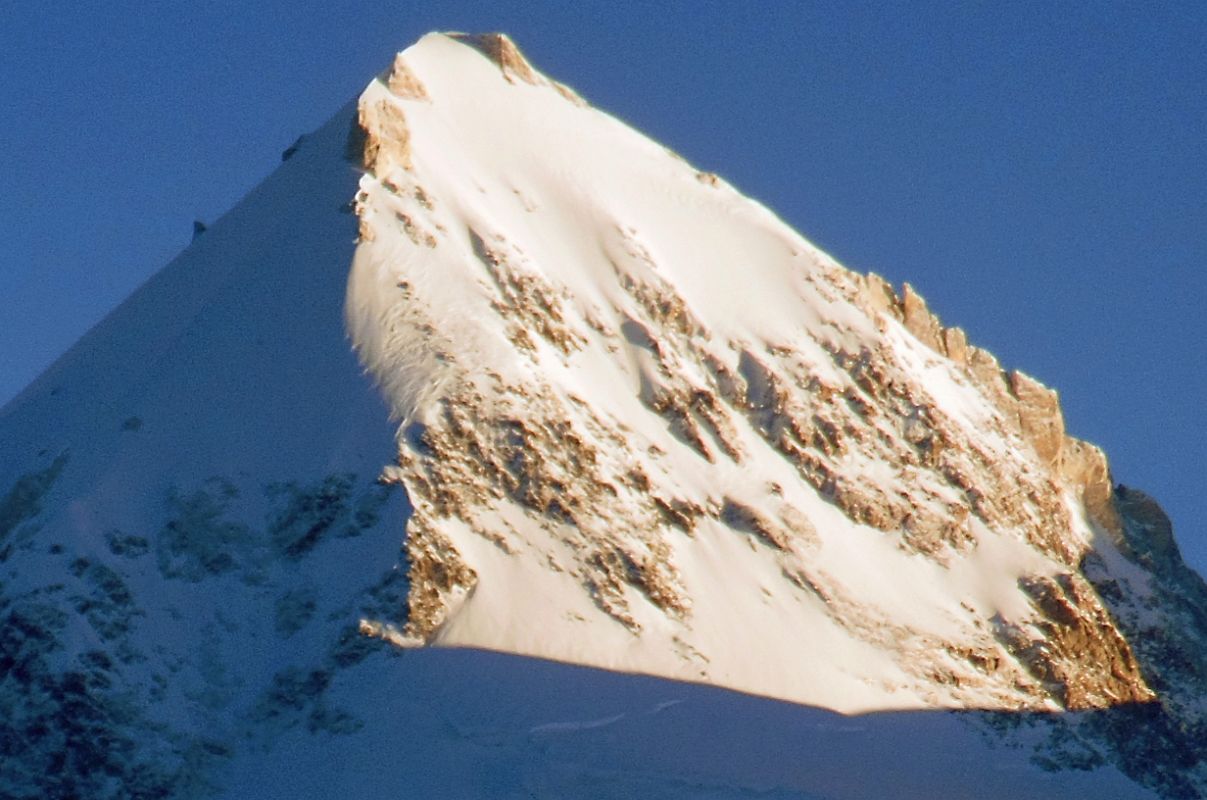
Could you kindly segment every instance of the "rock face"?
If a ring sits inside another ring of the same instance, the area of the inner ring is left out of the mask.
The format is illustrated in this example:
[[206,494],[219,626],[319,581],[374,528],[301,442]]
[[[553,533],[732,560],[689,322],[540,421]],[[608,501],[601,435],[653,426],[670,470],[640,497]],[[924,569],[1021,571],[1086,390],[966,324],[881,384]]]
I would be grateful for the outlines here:
[[[381,702],[422,646],[471,647],[707,684],[849,713],[958,708],[1044,769],[1118,770],[1164,797],[1197,797],[1206,790],[1207,588],[1180,560],[1169,523],[1151,498],[1113,483],[1102,451],[1067,435],[1057,395],[942,325],[915,289],[846,270],[715,175],[697,170],[539,73],[504,35],[430,35],[405,52],[344,112],[290,149],[280,171],[87,338],[0,416],[0,694],[0,795],[18,797],[237,796],[266,754],[321,741],[348,758],[383,747]],[[612,725],[619,717],[533,726],[517,741],[443,719],[432,725],[475,753],[531,748],[534,736]],[[557,796],[546,776],[514,787],[514,796]]]

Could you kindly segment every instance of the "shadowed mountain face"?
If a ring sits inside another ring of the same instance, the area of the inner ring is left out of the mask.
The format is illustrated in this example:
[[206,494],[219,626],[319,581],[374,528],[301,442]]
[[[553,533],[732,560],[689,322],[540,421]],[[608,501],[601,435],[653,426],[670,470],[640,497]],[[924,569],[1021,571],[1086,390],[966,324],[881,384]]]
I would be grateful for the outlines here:
[[406,51],[351,105],[291,148],[281,168],[0,412],[0,795],[16,797],[851,797],[1198,797],[1206,790],[1207,588],[1181,561],[1167,519],[1143,493],[1112,485],[1103,453],[1065,434],[1056,394],[942,326],[915,292],[847,271],[717,177],[697,170],[536,71],[505,36],[428,36]]
[[1099,742],[1098,729],[1133,723],[1139,716],[1124,708],[1067,715],[924,711],[881,712],[852,716],[668,679],[630,675],[484,651],[438,649],[374,655],[328,690],[329,702],[364,704],[369,697],[375,711],[357,731],[339,736],[313,735],[296,726],[282,735],[284,744],[230,785],[227,797],[239,797],[263,785],[260,769],[273,776],[264,797],[337,796],[345,785],[372,786],[367,796],[486,797],[821,798],[851,800],[873,797],[1065,798],[1076,797],[1149,798],[1159,796],[1133,784],[1109,764],[1115,754]]
[[1136,709],[1136,724],[1129,724],[1129,716],[1107,717],[1101,728],[1111,737],[1136,774],[1161,773],[1161,785],[1171,796],[1194,797],[1202,796],[1202,776],[1207,755],[1207,610],[1207,583],[1183,562],[1176,545],[1169,519],[1152,498],[1137,490],[1118,485],[1113,498],[1122,522],[1119,538],[1111,544],[1124,555],[1132,569],[1111,569],[1102,557],[1103,547],[1090,551],[1082,561],[1082,568],[1131,644],[1146,682],[1156,691],[1157,701]]

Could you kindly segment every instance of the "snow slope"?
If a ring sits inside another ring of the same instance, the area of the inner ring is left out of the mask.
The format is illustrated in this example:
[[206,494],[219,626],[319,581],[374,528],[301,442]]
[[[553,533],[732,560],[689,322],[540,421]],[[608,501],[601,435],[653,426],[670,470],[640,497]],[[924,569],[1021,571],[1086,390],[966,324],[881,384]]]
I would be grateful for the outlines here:
[[[1151,697],[1124,643],[1087,590],[1085,614],[1110,659],[1077,698],[1057,668],[1037,667],[1009,637],[1038,641],[1035,587],[1068,575],[1094,535],[1081,507],[1082,483],[1066,480],[968,365],[934,349],[870,299],[878,285],[847,272],[761,207],[535,72],[506,38],[431,35],[408,50],[360,98],[366,169],[357,199],[362,235],[349,280],[347,314],[354,345],[403,424],[398,467],[387,474],[405,486],[417,512],[407,524],[412,588],[407,626],[370,619],[365,628],[402,644],[466,645],[705,682],[846,711],[944,706],[990,708],[1097,706]],[[1011,510],[979,499],[1021,490],[1028,495]]]
[[851,717],[695,684],[602,671],[496,653],[456,649],[427,649],[392,658],[381,654],[342,676],[329,693],[335,703],[378,709],[357,732],[334,736],[291,729],[270,753],[241,761],[224,797],[297,798],[386,797],[463,798],[604,798],[832,800],[970,798],[981,800],[1063,800],[1072,796],[1145,800],[1157,797],[1109,767],[1064,771],[1042,760],[1052,741],[1063,741],[1063,756],[1083,756],[1094,751],[1062,725],[1042,716],[1027,718],[1008,734],[993,717],[928,711],[883,712]]
[[1207,591],[1182,565],[1160,510],[1140,494],[1112,490],[1102,454],[1064,435],[1054,395],[941,326],[916,295],[846,271],[757,205],[535,72],[504,36],[430,35],[404,52],[359,98],[286,153],[279,169],[0,412],[0,795],[7,797],[751,797],[1193,797],[1203,784],[1199,750]]
[[123,304],[6,408],[0,419],[0,681],[5,713],[0,716],[0,796],[126,797],[171,786],[173,796],[186,796],[239,740],[234,731],[281,675],[323,659],[347,626],[353,631],[366,591],[397,575],[406,498],[375,481],[393,449],[393,430],[385,407],[348,348],[341,311],[357,227],[348,205],[360,173],[341,156],[352,118],[348,107],[310,137],[278,171]]

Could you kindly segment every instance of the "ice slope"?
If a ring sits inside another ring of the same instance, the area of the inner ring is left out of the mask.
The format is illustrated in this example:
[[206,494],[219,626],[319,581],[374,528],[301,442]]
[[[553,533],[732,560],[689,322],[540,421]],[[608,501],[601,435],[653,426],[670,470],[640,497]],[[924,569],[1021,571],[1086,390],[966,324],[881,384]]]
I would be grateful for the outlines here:
[[[1045,401],[1054,395],[1020,377],[1006,404],[992,393],[1009,380],[992,361],[992,385],[911,326],[914,307],[868,278],[847,272],[760,206],[534,71],[506,38],[433,35],[410,47],[359,99],[366,171],[357,198],[361,237],[349,278],[347,314],[353,345],[402,421],[398,464],[386,476],[404,485],[416,511],[408,522],[409,614],[407,621],[365,620],[365,630],[398,643],[470,646],[704,682],[845,711],[948,706],[986,708],[1092,707],[1151,698],[1125,644],[1087,586],[1071,577],[1094,535],[1081,499],[1087,485],[1062,475],[1017,409],[1028,389]],[[1068,667],[1084,657],[1043,631],[1045,591],[1072,605],[1105,663]]]

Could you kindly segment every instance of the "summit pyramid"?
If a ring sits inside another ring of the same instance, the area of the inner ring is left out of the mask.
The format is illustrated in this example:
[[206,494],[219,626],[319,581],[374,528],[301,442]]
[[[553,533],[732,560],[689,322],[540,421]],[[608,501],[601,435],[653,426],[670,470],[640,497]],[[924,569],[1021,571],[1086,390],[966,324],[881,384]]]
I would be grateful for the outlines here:
[[91,332],[0,413],[0,741],[0,794],[15,797],[749,797],[1070,797],[1198,797],[1206,788],[1203,697],[1207,684],[1207,588],[1180,559],[1167,518],[1145,494],[1113,483],[1104,453],[1066,434],[1057,394],[943,325],[915,290],[847,270],[717,175],[701,171],[537,71],[505,35],[430,34],[405,51],[352,103],[288,151],[279,169]]

